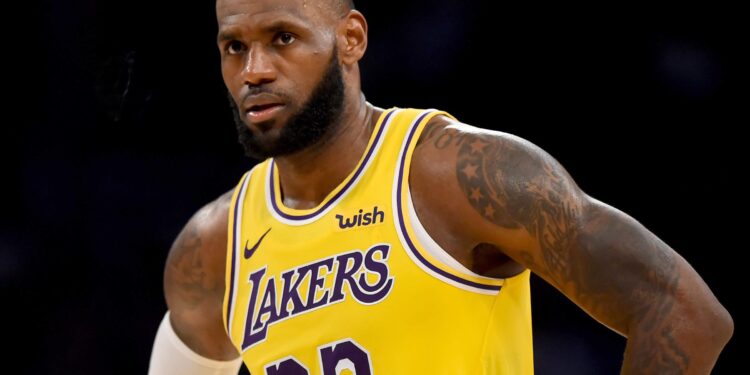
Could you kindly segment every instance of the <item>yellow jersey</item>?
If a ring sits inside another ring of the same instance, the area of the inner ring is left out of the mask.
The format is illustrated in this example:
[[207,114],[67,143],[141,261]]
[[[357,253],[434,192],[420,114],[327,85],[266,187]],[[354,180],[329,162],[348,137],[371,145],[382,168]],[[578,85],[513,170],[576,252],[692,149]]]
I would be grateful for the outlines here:
[[252,374],[260,374],[433,374],[533,374],[531,319],[528,270],[508,279],[494,279],[475,274],[452,258],[426,232],[415,213],[408,185],[411,156],[421,133],[430,119],[444,111],[390,108],[379,117],[368,144],[354,171],[315,208],[300,210],[283,206],[277,167],[272,158],[260,163],[244,175],[234,192],[231,204],[223,320],[229,336]]

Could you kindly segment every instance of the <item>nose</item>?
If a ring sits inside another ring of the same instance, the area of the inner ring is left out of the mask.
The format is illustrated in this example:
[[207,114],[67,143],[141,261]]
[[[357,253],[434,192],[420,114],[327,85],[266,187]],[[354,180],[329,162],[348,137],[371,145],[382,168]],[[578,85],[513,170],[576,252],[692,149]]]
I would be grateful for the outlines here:
[[251,48],[247,56],[242,72],[242,77],[245,85],[256,86],[276,80],[277,72],[275,68],[271,57],[267,52],[263,50],[263,46],[258,45]]

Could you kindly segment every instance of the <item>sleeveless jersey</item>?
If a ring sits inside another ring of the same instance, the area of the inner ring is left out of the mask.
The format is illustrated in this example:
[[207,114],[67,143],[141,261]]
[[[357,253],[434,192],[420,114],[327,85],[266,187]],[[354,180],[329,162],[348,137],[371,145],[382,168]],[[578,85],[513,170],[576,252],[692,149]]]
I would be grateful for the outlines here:
[[408,185],[411,157],[420,134],[431,118],[445,111],[390,108],[381,115],[355,170],[315,208],[301,210],[284,207],[277,166],[271,158],[259,164],[244,175],[234,193],[230,210],[228,250],[223,318],[229,336],[252,374],[363,374],[533,374],[529,280],[529,270],[507,279],[486,278],[470,271],[445,252],[424,229],[415,213]]

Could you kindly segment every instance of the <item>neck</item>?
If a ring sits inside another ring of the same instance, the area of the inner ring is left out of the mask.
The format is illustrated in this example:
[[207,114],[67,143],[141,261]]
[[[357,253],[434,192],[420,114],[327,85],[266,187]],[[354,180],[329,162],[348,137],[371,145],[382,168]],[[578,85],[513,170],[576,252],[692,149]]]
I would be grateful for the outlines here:
[[352,172],[365,150],[377,120],[382,110],[366,102],[364,95],[360,93],[355,100],[349,100],[345,103],[337,124],[332,125],[333,132],[325,136],[324,140],[302,151],[274,159],[278,167],[280,184],[284,206],[296,209],[306,209],[315,207]]

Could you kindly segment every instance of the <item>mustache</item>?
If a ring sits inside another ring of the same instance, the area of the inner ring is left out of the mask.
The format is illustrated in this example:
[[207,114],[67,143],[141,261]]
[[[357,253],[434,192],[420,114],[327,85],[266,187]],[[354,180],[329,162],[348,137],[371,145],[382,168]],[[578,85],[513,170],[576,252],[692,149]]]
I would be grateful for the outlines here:
[[241,97],[239,99],[238,103],[243,103],[248,97],[257,95],[262,94],[269,94],[289,102],[289,96],[284,93],[277,91],[272,89],[266,85],[259,85],[257,86],[253,86],[248,88],[246,92],[242,93]]

